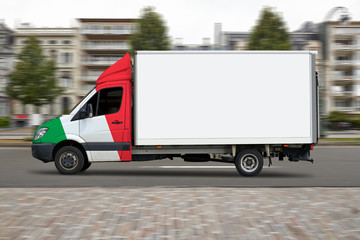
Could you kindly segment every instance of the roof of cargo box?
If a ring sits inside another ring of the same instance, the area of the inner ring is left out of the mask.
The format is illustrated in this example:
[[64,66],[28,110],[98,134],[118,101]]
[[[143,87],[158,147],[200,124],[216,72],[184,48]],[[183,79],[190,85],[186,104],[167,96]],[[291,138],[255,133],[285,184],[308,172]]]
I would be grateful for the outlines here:
[[107,87],[113,85],[120,81],[131,81],[131,62],[129,54],[127,52],[127,54],[111,66],[101,74],[97,80],[96,85],[96,89],[101,88],[105,86]]

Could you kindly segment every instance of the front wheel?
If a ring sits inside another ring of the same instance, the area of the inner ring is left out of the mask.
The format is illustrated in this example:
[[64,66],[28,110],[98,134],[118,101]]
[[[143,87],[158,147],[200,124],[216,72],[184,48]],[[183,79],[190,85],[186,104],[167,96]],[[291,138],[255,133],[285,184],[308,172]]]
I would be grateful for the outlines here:
[[58,150],[58,151],[55,156],[54,162],[57,169],[60,173],[65,174],[75,174],[79,172],[83,169],[85,161],[84,162],[84,157],[82,153],[78,148],[71,146],[65,146]]
[[263,157],[257,150],[251,149],[247,150],[242,151],[236,156],[235,161],[235,165],[238,172],[243,176],[254,176],[258,175],[261,171],[263,167]]

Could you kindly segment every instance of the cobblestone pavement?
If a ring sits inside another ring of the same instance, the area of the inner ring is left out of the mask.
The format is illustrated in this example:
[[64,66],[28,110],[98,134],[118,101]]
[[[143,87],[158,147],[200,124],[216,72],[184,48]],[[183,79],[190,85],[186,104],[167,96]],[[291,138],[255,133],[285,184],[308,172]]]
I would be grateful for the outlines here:
[[360,188],[139,188],[133,189],[111,188],[46,188],[30,189],[26,188],[0,188],[0,239],[188,239],[360,239]]

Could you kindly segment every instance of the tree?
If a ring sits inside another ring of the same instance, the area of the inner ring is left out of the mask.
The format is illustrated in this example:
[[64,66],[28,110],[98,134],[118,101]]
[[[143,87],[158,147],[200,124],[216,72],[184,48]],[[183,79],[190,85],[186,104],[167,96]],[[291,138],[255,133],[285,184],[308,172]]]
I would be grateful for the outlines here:
[[333,111],[329,113],[328,117],[328,121],[331,122],[345,122],[349,120],[350,119],[349,114],[345,113],[347,112],[335,111]]
[[286,29],[285,23],[282,20],[280,16],[273,12],[271,8],[264,8],[259,19],[257,25],[253,29],[247,46],[248,50],[291,50],[291,44],[289,40],[289,35]]
[[137,31],[132,35],[131,40],[131,51],[132,53],[137,50],[168,50],[170,47],[170,41],[167,35],[167,28],[164,22],[159,14],[155,12],[152,7],[147,7],[142,10],[142,14],[139,20],[137,20]]
[[56,68],[54,61],[46,59],[42,52],[42,50],[35,36],[30,36],[27,41],[28,42],[17,56],[16,55],[17,61],[14,71],[8,75],[9,81],[6,88],[6,92],[9,97],[13,99],[18,100],[24,104],[31,104],[36,106],[36,111],[39,112],[39,107],[45,104],[52,103],[56,97],[62,94],[63,89],[57,86],[55,74]]

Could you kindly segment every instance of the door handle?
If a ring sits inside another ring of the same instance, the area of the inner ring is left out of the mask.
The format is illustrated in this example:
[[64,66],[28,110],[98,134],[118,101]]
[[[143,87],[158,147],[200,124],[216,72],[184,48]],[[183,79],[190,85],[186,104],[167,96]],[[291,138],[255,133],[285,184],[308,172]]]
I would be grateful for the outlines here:
[[122,124],[124,122],[116,120],[113,122],[111,123],[113,124]]

